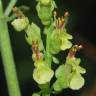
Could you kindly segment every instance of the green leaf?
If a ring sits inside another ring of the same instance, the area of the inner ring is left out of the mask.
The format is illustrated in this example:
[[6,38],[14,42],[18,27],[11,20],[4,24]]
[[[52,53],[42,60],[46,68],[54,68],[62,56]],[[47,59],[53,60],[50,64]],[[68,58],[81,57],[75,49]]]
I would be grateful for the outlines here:
[[32,46],[32,41],[38,41],[40,51],[41,50],[43,50],[44,46],[43,48],[43,44],[41,38],[40,29],[37,25],[32,22],[31,25],[29,25],[27,29],[24,31],[26,31],[26,35],[25,36],[26,40],[30,46],[31,44]]
[[41,95],[37,93],[33,93],[32,96],[39,96]]
[[54,74],[53,70],[48,67],[45,65],[42,66],[40,66],[34,69],[33,73],[33,77],[35,81],[39,84],[46,84],[48,81],[49,83]]
[[59,64],[59,60],[55,57],[52,58],[54,63]]
[[29,24],[29,21],[27,17],[21,17],[23,18],[18,18],[12,21],[11,24],[13,26],[15,30],[19,32],[26,29]]
[[73,75],[70,82],[70,88],[74,90],[78,90],[83,87],[85,81],[83,77],[78,73],[79,74],[76,73],[74,74]]

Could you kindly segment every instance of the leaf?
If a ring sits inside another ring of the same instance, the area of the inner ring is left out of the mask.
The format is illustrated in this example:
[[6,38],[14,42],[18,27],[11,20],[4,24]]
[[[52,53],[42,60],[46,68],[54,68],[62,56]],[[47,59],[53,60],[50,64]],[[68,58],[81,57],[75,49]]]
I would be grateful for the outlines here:
[[25,30],[25,27],[26,29],[29,24],[29,21],[27,17],[21,17],[23,18],[18,18],[12,21],[11,24],[13,26],[15,30],[19,32]]
[[79,74],[76,73],[74,74],[73,75],[70,82],[70,88],[74,90],[80,90],[78,89],[82,88],[82,86],[83,86],[85,81],[83,77],[78,73]]
[[55,57],[52,58],[54,63],[59,64],[59,60]]
[[41,38],[40,29],[37,25],[32,22],[31,25],[30,24],[26,30],[26,37],[25,35],[26,40],[29,45],[32,45],[32,41],[38,41],[40,51],[43,50],[44,46],[43,48],[43,44]]
[[33,73],[33,77],[35,81],[39,84],[46,84],[48,81],[49,83],[54,74],[53,70],[52,70],[48,67],[44,65],[42,66],[40,66],[34,69]]
[[33,93],[32,96],[39,96],[41,95],[37,93]]

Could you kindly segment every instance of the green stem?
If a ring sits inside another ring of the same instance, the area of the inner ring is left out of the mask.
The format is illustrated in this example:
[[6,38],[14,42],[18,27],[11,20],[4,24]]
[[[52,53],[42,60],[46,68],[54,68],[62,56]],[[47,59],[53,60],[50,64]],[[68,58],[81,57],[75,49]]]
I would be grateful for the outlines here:
[[9,3],[9,4],[6,9],[4,14],[5,16],[9,16],[9,15],[11,12],[14,5],[16,4],[17,0],[11,0]]
[[50,27],[46,27],[47,29],[46,28],[47,32],[46,35],[47,33],[46,46],[46,61],[48,64],[51,69],[52,56],[50,53],[50,44],[51,40],[50,42],[50,36],[51,32],[49,32],[48,28]]
[[3,9],[1,0],[0,1],[0,46],[1,54],[3,62],[4,69],[7,83],[9,94],[9,96],[21,96],[19,88],[19,84],[18,83],[16,71],[13,57],[10,41],[8,30],[7,23],[5,19],[4,18]]
[[50,94],[42,94],[42,96],[50,96]]
[[[48,30],[50,26],[47,27],[45,27],[47,32],[44,33],[47,33],[46,44],[46,57],[45,58],[46,62],[51,69],[52,57],[50,53],[50,34],[49,30]],[[50,96],[50,82],[48,82],[48,83],[43,85],[42,87],[41,85],[42,95],[43,96]]]

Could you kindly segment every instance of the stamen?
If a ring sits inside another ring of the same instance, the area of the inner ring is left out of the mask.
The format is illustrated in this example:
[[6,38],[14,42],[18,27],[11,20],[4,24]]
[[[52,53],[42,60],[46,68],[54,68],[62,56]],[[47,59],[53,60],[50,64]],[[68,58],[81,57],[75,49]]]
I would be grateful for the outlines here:
[[68,54],[67,58],[74,58],[77,51],[79,51],[82,47],[82,45],[74,45],[70,50]]
[[54,12],[53,15],[54,13],[54,18],[56,18],[57,14],[57,12],[55,10]]
[[65,12],[64,17],[67,17],[69,14],[69,12]]
[[38,61],[41,57],[41,52],[39,50],[38,45],[38,41],[32,41],[32,48],[33,54],[37,55],[36,56],[36,58]]
[[15,16],[21,18],[21,17],[25,17],[23,13],[16,7],[13,7],[13,12]]

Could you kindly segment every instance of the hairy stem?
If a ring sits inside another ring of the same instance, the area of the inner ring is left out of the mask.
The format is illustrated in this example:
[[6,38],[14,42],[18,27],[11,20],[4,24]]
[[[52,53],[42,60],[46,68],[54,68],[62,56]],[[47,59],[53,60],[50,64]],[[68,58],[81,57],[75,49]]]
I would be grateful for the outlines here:
[[18,83],[16,71],[13,57],[10,41],[8,30],[7,23],[5,19],[4,18],[3,10],[2,5],[2,4],[1,0],[0,1],[0,47],[2,59],[5,73],[7,83],[9,94],[9,96],[21,96]]

